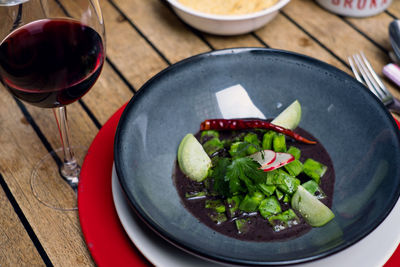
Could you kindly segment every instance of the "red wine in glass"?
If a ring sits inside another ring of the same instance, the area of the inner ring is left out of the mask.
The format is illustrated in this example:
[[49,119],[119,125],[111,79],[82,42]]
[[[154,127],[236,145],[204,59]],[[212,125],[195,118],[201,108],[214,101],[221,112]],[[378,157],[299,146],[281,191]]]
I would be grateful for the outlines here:
[[17,98],[43,108],[53,108],[67,105],[79,99],[93,86],[100,74],[104,60],[104,50],[101,36],[92,28],[72,19],[45,19],[35,21],[25,25],[8,35],[0,45],[0,78],[5,87]]

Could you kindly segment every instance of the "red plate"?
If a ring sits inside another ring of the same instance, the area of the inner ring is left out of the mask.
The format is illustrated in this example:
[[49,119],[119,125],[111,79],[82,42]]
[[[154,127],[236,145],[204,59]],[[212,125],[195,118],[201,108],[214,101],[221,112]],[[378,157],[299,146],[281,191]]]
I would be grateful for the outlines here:
[[89,149],[82,167],[78,192],[78,199],[79,217],[82,230],[87,245],[95,262],[99,266],[151,266],[149,262],[145,259],[132,243],[121,225],[117,214],[114,205],[111,187],[111,178],[113,159],[113,144],[116,128],[120,117],[125,107],[125,105],[114,114],[102,128],[97,135]]
[[[113,148],[115,131],[120,117],[125,107],[125,104],[112,116],[102,128],[94,140],[89,150],[82,167],[78,192],[78,199],[79,217],[82,230],[88,248],[94,260],[98,266],[150,266],[149,261],[138,251],[125,232],[120,222],[114,206],[111,185],[111,177],[113,161]],[[400,245],[384,266],[385,267],[395,267],[400,266]],[[396,121],[399,127],[400,123]]]

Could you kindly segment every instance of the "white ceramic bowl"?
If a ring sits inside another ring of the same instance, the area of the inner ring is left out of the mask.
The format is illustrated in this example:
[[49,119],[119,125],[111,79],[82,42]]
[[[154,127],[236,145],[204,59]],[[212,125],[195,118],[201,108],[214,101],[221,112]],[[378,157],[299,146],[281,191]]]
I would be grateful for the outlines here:
[[175,12],[184,22],[201,31],[218,35],[237,35],[247,33],[255,30],[265,25],[275,17],[280,9],[290,2],[290,0],[281,0],[269,8],[258,12],[242,15],[217,15],[200,12],[183,5],[177,0],[167,0],[170,4]]
[[346,16],[355,17],[363,17],[372,16],[380,13],[390,6],[393,0],[316,0],[317,3],[326,9],[334,13]]

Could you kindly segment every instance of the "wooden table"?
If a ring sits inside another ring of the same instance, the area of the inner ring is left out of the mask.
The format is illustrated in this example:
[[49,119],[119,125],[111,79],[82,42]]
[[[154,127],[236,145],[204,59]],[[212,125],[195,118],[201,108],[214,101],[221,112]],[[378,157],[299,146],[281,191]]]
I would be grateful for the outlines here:
[[[388,36],[388,25],[394,19],[400,17],[400,1],[395,1],[387,11],[377,16],[362,19],[346,18],[332,14],[321,8],[312,0],[292,0],[269,25],[250,34],[234,37],[219,37],[200,33],[183,24],[175,15],[164,1],[156,0],[101,0],[101,5],[106,23],[107,35],[107,60],[100,78],[90,92],[79,101],[68,107],[70,126],[74,145],[89,146],[101,127],[118,108],[130,99],[137,90],[151,77],[163,69],[176,62],[196,54],[217,49],[236,47],[269,47],[293,51],[311,56],[333,65],[346,72],[351,73],[347,60],[348,56],[362,50],[370,60],[374,68],[381,73],[382,67],[391,61],[387,55],[391,48]],[[0,266],[90,266],[95,265],[85,244],[78,220],[78,212],[59,212],[43,206],[33,197],[30,187],[30,176],[33,166],[47,151],[46,146],[59,147],[58,131],[51,111],[37,108],[17,101],[1,86],[0,98]],[[395,96],[400,97],[400,89],[387,81],[387,85]],[[68,7],[68,0],[61,1]]]

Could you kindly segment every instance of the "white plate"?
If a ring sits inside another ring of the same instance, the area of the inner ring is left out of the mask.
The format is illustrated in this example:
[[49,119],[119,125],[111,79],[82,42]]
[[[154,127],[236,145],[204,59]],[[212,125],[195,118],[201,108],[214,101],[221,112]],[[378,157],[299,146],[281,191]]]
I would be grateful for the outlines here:
[[[194,256],[183,251],[170,244],[152,231],[134,214],[126,200],[118,180],[114,165],[113,167],[112,178],[112,190],[115,207],[120,220],[125,230],[132,241],[138,249],[150,262],[156,266],[170,267],[191,266],[221,266],[218,264],[207,261]],[[333,255],[311,262],[301,264],[301,266],[310,267],[314,267],[361,266],[365,267],[370,266],[383,266],[396,249],[400,241],[400,228],[398,224],[400,221],[400,201],[398,201],[393,209],[386,219],[373,231],[367,236],[352,246]]]

